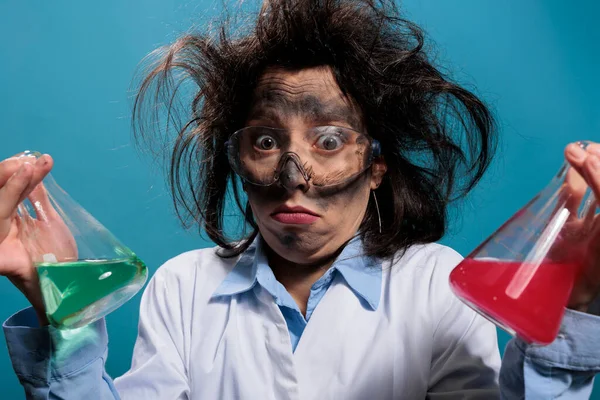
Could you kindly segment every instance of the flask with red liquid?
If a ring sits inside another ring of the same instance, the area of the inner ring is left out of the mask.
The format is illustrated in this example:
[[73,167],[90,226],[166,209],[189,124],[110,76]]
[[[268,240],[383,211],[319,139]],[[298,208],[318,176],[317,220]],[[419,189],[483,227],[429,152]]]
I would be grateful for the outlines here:
[[[598,205],[593,193],[581,175],[566,162],[559,172],[543,190],[479,246],[450,273],[451,288],[462,301],[506,331],[530,343],[550,344],[557,336],[565,309],[575,282],[582,270],[586,257],[592,224],[598,212]],[[585,149],[590,142],[580,142],[580,146]]]

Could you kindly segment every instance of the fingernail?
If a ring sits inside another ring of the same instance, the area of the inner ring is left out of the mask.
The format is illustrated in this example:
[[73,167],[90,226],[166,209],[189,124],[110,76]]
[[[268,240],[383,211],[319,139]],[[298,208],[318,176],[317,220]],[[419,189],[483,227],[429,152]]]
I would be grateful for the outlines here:
[[581,159],[585,158],[586,152],[579,145],[575,144],[571,144],[568,149],[568,153],[573,157],[578,160],[583,160]]
[[48,158],[44,155],[43,155],[39,157],[36,162],[36,166],[45,166],[48,162]]

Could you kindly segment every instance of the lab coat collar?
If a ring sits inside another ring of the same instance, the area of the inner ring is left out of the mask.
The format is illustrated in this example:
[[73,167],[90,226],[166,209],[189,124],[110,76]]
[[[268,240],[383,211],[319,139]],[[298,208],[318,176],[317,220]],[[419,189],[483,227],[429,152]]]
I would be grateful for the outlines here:
[[[379,259],[364,255],[361,238],[356,236],[347,244],[331,267],[340,273],[348,285],[356,295],[367,303],[372,310],[377,310],[381,296],[382,274],[382,265]],[[241,256],[236,264],[213,294],[212,298],[223,296],[231,296],[251,290],[257,283],[262,284],[257,278],[259,270],[268,265],[266,255],[263,249],[261,236],[257,235],[256,239]],[[269,287],[264,287],[273,295]],[[321,279],[314,284],[319,285]]]

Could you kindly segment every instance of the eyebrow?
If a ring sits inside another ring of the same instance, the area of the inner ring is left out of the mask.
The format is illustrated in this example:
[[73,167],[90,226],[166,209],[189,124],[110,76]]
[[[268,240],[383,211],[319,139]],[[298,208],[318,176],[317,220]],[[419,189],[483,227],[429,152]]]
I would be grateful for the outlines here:
[[333,101],[327,102],[323,102],[317,97],[313,95],[306,95],[302,96],[298,99],[291,99],[283,93],[278,93],[270,90],[259,93],[255,99],[255,102],[249,114],[249,119],[257,119],[264,118],[279,121],[290,115],[305,116],[312,121],[317,121],[328,122],[335,121],[346,122],[353,128],[359,130],[362,125],[358,113],[346,105]]

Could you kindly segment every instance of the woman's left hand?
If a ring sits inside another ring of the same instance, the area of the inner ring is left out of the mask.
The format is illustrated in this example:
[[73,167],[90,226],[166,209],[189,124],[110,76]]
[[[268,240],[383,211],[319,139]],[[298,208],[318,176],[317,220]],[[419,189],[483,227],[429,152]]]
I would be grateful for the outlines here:
[[[569,308],[585,312],[590,304],[600,295],[600,216],[595,216],[592,221],[577,221],[577,225],[584,231],[579,235],[574,236],[578,239],[572,243],[577,253],[582,254],[584,261],[581,274],[574,287],[568,304]],[[594,143],[589,144],[585,150],[578,143],[572,143],[565,148],[565,157],[574,169],[567,174],[566,183],[575,195],[573,197],[575,209],[577,209],[587,187],[591,188],[596,199],[600,199],[600,144]],[[598,204],[597,200],[594,211]]]

